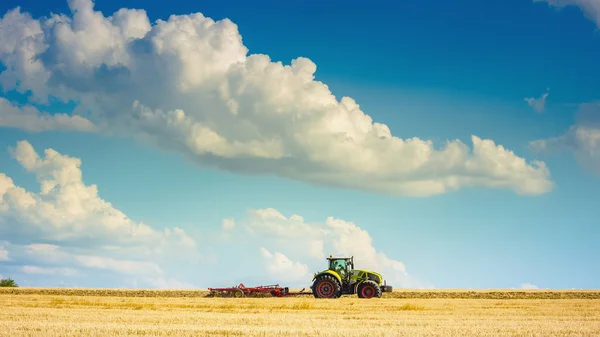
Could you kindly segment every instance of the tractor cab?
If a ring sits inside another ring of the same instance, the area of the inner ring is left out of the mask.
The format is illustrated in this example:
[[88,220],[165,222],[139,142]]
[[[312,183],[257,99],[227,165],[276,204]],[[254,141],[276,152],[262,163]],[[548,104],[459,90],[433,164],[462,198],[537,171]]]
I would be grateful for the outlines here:
[[354,269],[353,257],[348,258],[342,257],[335,258],[330,255],[330,257],[326,259],[329,261],[329,268],[327,269],[334,271],[340,275],[342,279],[348,279],[350,271]]

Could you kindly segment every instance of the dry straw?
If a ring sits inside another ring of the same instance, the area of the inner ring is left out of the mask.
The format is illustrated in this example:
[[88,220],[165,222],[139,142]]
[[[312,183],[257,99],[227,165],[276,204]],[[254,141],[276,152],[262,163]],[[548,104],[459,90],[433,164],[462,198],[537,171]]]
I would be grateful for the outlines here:
[[397,291],[378,299],[359,299],[352,295],[332,300],[316,299],[309,296],[286,298],[206,298],[207,291],[169,290],[79,289],[19,288],[21,289],[0,289],[0,336],[270,336],[519,336],[600,336],[600,307],[599,292],[590,291]]

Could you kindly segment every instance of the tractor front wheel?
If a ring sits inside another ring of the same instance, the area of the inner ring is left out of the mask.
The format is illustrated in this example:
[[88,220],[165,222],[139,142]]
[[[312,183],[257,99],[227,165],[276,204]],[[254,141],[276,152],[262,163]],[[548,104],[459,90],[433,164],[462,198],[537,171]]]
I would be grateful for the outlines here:
[[313,294],[315,298],[337,298],[341,296],[341,287],[338,280],[329,275],[323,275],[316,280],[313,284]]
[[382,295],[381,289],[377,283],[373,281],[369,280],[366,280],[359,285],[357,289],[358,297],[361,298],[380,298]]

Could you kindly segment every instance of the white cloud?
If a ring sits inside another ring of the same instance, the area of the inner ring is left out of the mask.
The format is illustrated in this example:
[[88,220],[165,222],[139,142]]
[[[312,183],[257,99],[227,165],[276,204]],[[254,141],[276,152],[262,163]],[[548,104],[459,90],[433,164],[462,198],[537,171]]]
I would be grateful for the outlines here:
[[521,289],[530,290],[535,290],[539,289],[538,287],[532,284],[528,283],[522,283],[520,287]]
[[77,275],[77,271],[72,268],[61,268],[43,267],[26,265],[20,267],[19,270],[27,274],[53,275],[72,276]]
[[358,265],[364,265],[364,268],[370,268],[374,270],[389,270],[395,273],[400,273],[406,276],[406,269],[404,263],[389,258],[383,253],[376,250],[372,243],[372,239],[367,231],[359,227],[353,223],[342,220],[329,217],[325,223],[332,229],[334,235],[333,244],[335,251],[346,255],[355,255],[355,260]]
[[80,159],[63,155],[52,149],[44,150],[45,158],[40,157],[31,144],[26,141],[20,141],[12,152],[17,161],[29,172],[35,174],[41,188],[39,193],[33,193],[15,185],[10,177],[0,172],[0,216],[22,224],[22,226],[12,226],[6,225],[0,228],[6,232],[21,231],[31,235],[30,239],[42,238],[48,240],[65,241],[83,239],[107,239],[124,244],[151,244],[158,248],[170,242],[180,244],[185,247],[194,247],[196,243],[179,228],[167,229],[162,232],[156,230],[144,223],[137,223],[130,219],[126,215],[98,196],[98,189],[96,185],[86,185],[83,181]]
[[53,258],[60,254],[58,251],[60,247],[56,245],[48,244],[41,244],[37,243],[39,244],[30,244],[26,246],[25,246],[27,254],[38,254],[47,258]]
[[[164,274],[163,269],[153,261],[145,261],[139,258],[135,260],[127,259],[132,257],[127,249],[120,249],[116,251],[118,258],[103,255],[108,255],[112,252],[103,251],[97,248],[93,249],[86,249],[78,247],[62,247],[57,245],[47,244],[32,244],[24,246],[27,257],[39,262],[51,265],[69,265],[69,268],[44,267],[33,267],[20,270],[27,273],[36,273],[34,268],[38,268],[38,275],[44,271],[73,270],[73,273],[62,273],[62,275],[69,276],[75,275],[77,270],[83,268],[95,270],[99,272],[106,271],[112,271],[124,275],[131,275],[151,277],[158,277]],[[83,251],[87,253],[83,254],[76,251]]]
[[95,256],[86,256],[78,255],[73,258],[81,265],[87,267],[112,270],[125,274],[135,274],[135,275],[148,273],[153,274],[162,274],[163,272],[161,268],[154,263],[150,262],[136,261],[118,260],[111,258]]
[[[90,0],[68,1],[73,16],[55,15],[37,20],[17,9],[7,12],[0,22],[0,61],[8,67],[0,76],[0,82],[5,90],[31,91],[33,100],[44,102],[50,97],[80,102],[73,113],[91,121],[104,134],[123,134],[145,140],[159,147],[179,152],[201,164],[234,172],[271,174],[312,183],[398,195],[428,196],[468,187],[479,187],[508,189],[520,194],[536,195],[550,191],[553,185],[544,162],[528,161],[492,141],[472,136],[472,149],[459,140],[449,141],[437,150],[431,141],[414,138],[402,139],[392,135],[388,126],[373,121],[351,97],[336,99],[325,84],[314,79],[316,64],[301,56],[287,65],[271,61],[267,55],[255,54],[249,55],[235,24],[228,20],[215,21],[200,14],[175,15],[151,24],[143,10],[122,9],[108,17],[94,10]],[[12,122],[13,126],[25,125],[39,130],[57,126],[40,126],[38,115],[34,110],[35,122]],[[8,115],[21,113],[13,108]]]
[[572,126],[563,134],[559,136],[546,139],[537,140],[530,142],[530,146],[534,151],[552,153],[552,152],[567,151],[573,153],[579,164],[585,169],[600,176],[600,102],[593,102],[581,104],[577,112],[577,119],[576,124]]
[[290,279],[300,281],[304,284],[310,282],[310,277],[303,276],[326,269],[325,253],[337,256],[354,256],[356,269],[366,269],[381,272],[388,283],[397,287],[428,288],[432,287],[428,283],[418,280],[407,273],[404,263],[389,257],[384,253],[376,249],[369,233],[364,229],[351,222],[329,217],[323,222],[306,222],[300,215],[285,216],[280,212],[271,208],[248,211],[250,216],[239,224],[237,240],[260,247],[261,254],[266,260],[266,270],[277,279],[288,273],[292,273]]
[[260,250],[263,257],[266,261],[267,270],[273,275],[284,281],[307,281],[309,274],[309,270],[307,265],[299,262],[293,262],[285,255],[279,252],[272,253],[263,247],[261,247]]
[[20,107],[15,106],[5,98],[0,97],[0,127],[9,127],[18,128],[32,132],[37,132],[51,130],[70,130],[91,132],[96,130],[95,126],[87,119],[77,115],[73,116],[65,114],[53,114],[43,113],[33,106],[27,105]]
[[8,250],[3,246],[5,245],[0,245],[0,261],[9,261],[9,254]]
[[545,109],[546,101],[548,94],[546,91],[541,97],[537,99],[533,98],[526,98],[524,99],[531,108],[535,111],[539,113],[542,113]]
[[230,230],[234,228],[235,226],[235,221],[232,219],[228,218],[222,220],[222,229],[225,230]]
[[[35,175],[40,185],[40,192],[34,193],[17,186],[10,177],[0,172],[0,221],[0,236],[17,240],[11,244],[22,250],[25,258],[31,258],[46,265],[29,266],[21,271],[38,274],[49,270],[60,271],[67,277],[66,268],[89,268],[99,271],[109,271],[124,275],[143,275],[156,278],[164,274],[163,266],[190,265],[197,263],[200,258],[195,240],[180,228],[166,228],[161,231],[141,222],[136,222],[99,196],[97,186],[84,184],[80,159],[61,154],[53,149],[45,149],[43,158],[39,156],[30,143],[22,140],[11,153],[26,171]],[[20,238],[26,238],[25,242],[35,242],[25,245]]]
[[325,258],[324,245],[324,241],[322,240],[312,240],[308,242],[306,246],[306,250],[309,255],[314,258],[320,259],[324,259]]
[[600,27],[600,1],[596,0],[533,0],[533,2],[539,2],[548,3],[548,5],[553,6],[559,9],[569,6],[575,6],[579,7],[587,18],[593,21]]

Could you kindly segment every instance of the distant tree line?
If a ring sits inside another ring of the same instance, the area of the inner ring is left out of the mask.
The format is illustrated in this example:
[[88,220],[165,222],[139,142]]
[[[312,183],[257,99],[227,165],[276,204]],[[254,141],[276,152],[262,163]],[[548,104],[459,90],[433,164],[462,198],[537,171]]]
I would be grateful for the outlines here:
[[4,278],[0,280],[0,287],[18,287],[17,283],[13,280],[10,278]]

